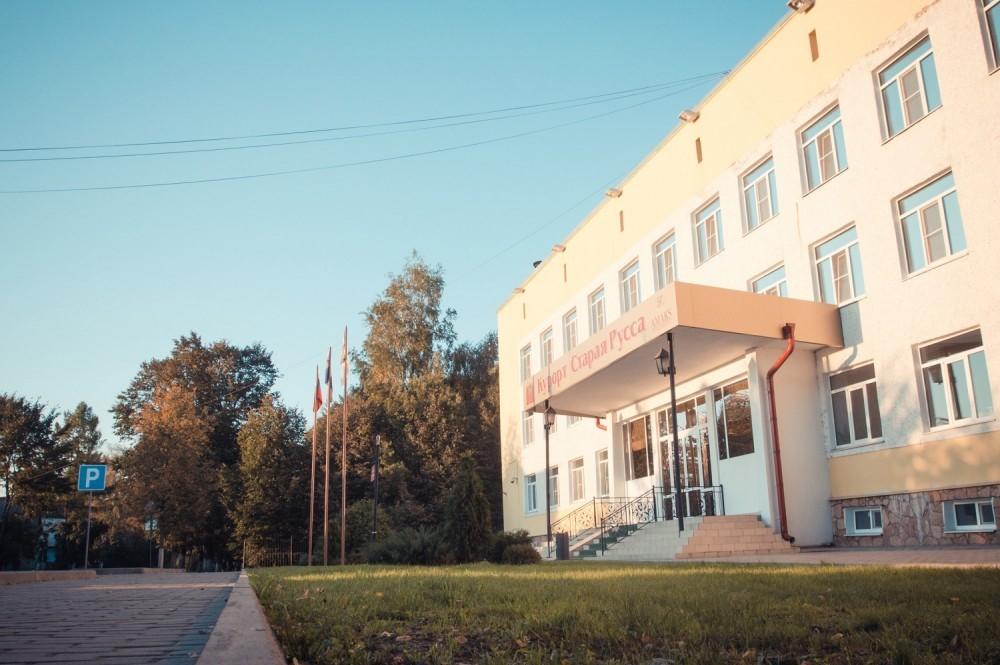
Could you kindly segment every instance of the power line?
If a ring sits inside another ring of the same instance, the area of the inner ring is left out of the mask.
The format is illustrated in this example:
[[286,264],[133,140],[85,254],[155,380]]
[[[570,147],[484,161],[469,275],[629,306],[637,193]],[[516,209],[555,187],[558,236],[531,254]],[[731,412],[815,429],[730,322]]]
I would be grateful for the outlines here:
[[[0,159],[0,163],[11,163],[85,160],[148,157],[184,154],[232,151],[340,141],[371,137],[417,132],[467,125],[478,124],[528,116],[563,111],[598,104],[603,104],[637,96],[646,96],[665,88],[635,92],[578,103],[484,118],[451,122],[421,127],[408,127],[400,129],[340,136],[231,146],[222,146],[148,152],[117,153],[90,155],[69,155],[38,157],[21,157]],[[720,77],[716,74],[703,77],[698,83],[707,82]]]
[[628,89],[594,95],[480,111],[376,123],[253,134],[151,141],[142,142],[23,147],[15,148],[0,148],[0,152],[15,152],[115,148],[134,147],[227,141],[277,137],[351,130],[414,124],[471,117],[537,108],[643,91],[647,91],[727,75],[729,70]]
[[420,151],[364,160],[319,166],[239,175],[210,178],[115,185],[11,190],[0,190],[0,194],[12,195],[17,194],[52,193],[138,189],[236,181],[292,175],[369,165],[444,153],[506,141],[542,133],[619,113],[680,94],[700,85],[705,81],[701,81],[659,96],[622,107],[570,121],[535,129],[473,142]]

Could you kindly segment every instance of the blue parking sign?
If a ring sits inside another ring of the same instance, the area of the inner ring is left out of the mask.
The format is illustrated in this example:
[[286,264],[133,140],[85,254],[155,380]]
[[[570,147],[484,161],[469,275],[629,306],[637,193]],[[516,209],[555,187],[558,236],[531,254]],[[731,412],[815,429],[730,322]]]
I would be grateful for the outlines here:
[[93,465],[82,465],[79,467],[78,480],[78,491],[92,492],[97,491],[104,491],[106,488],[106,477],[107,465],[99,464]]

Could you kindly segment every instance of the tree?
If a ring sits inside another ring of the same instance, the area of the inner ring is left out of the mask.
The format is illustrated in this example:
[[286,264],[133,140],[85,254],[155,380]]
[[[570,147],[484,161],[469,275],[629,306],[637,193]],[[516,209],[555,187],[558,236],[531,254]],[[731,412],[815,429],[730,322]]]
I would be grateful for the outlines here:
[[[54,437],[66,450],[67,457],[70,463],[63,473],[70,487],[75,485],[78,469],[81,464],[98,463],[102,461],[100,450],[103,443],[103,438],[99,429],[99,418],[85,402],[80,402],[73,411],[64,412],[62,423],[55,427]],[[62,539],[60,560],[65,564],[72,563],[83,564],[86,538],[87,500],[83,493],[71,491],[65,498],[65,521],[59,529]],[[96,540],[106,527],[95,519],[91,532],[92,542]],[[99,508],[103,503],[105,497],[97,497]]]
[[490,545],[492,534],[490,506],[484,492],[483,486],[470,457],[465,457],[460,464],[447,499],[444,523],[444,536],[456,561],[461,562],[478,561],[484,558]]

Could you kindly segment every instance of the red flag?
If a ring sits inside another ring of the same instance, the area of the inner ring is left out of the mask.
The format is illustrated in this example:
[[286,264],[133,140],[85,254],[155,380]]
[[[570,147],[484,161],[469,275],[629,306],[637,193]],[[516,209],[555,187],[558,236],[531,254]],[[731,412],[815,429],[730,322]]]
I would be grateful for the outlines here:
[[316,381],[313,408],[314,413],[318,411],[322,406],[323,402],[318,369],[317,365],[316,374]]

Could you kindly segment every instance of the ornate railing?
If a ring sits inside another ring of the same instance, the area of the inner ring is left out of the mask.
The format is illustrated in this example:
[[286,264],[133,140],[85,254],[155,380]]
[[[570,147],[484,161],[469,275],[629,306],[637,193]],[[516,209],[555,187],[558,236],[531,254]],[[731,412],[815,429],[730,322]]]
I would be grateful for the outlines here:
[[598,528],[602,520],[609,514],[619,509],[630,501],[627,497],[596,497],[552,523],[552,534],[567,533],[571,541],[585,531]]
[[638,527],[658,520],[658,512],[655,487],[640,496],[630,500],[606,515],[600,522],[600,534],[602,551],[606,550],[607,540],[606,536],[611,532],[622,527]]

